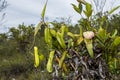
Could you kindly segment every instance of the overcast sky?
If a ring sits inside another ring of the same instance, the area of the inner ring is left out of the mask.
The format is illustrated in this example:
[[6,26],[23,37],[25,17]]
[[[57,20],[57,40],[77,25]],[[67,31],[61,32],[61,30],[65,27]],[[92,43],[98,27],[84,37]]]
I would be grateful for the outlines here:
[[[41,12],[45,2],[45,0],[7,0],[7,1],[9,5],[5,11],[3,11],[7,13],[6,14],[4,21],[4,25],[1,27],[0,28],[0,32],[4,32],[3,30],[7,29],[7,27],[15,27],[19,25],[17,24],[22,24],[24,22],[25,25],[33,24],[37,24],[40,20],[41,16]],[[57,17],[67,17],[72,16],[72,17],[74,20],[78,18],[74,16],[80,16],[77,14],[75,14],[73,9],[72,8],[71,3],[76,3],[76,1],[74,0],[49,0],[48,3],[47,7],[46,16],[47,17],[51,18],[53,20]]]
[[[15,27],[19,25],[17,24],[22,24],[24,22],[25,25],[33,24],[37,24],[40,20],[41,16],[41,12],[43,7],[46,0],[7,0],[7,1],[9,5],[5,11],[3,11],[7,13],[6,14],[4,21],[4,25],[1,27],[0,28],[0,32],[5,32],[3,31],[9,27]],[[80,17],[72,8],[71,3],[73,3],[77,4],[76,0],[48,0],[47,10],[46,13],[46,17],[50,18],[51,20],[55,20],[56,17],[66,17],[66,18],[70,16],[71,16],[73,23],[75,23]],[[118,1],[120,2],[119,0]]]

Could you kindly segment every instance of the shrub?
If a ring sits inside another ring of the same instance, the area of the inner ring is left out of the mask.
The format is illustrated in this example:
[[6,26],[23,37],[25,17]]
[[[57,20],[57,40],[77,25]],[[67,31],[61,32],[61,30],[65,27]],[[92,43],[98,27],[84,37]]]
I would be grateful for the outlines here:
[[[59,29],[55,29],[55,26],[52,28],[48,25],[52,23],[44,22],[44,17],[46,5],[47,3],[45,5],[42,14],[43,21],[41,22],[39,26],[36,27],[34,36],[36,36],[37,32],[38,31],[40,26],[43,25],[45,26],[44,33],[44,38],[46,43],[49,48],[49,56],[44,56],[46,57],[48,61],[46,65],[48,73],[52,73],[53,79],[69,79],[67,80],[71,79],[75,80],[82,79],[92,80],[97,79],[109,79],[113,78],[111,75],[111,73],[118,74],[120,73],[120,61],[119,56],[120,58],[120,52],[118,48],[118,47],[120,43],[120,36],[117,35],[117,30],[114,31],[114,33],[110,33],[104,28],[102,28],[106,26],[102,24],[106,20],[103,20],[100,22],[101,24],[98,28],[94,27],[92,27],[92,23],[91,23],[90,19],[92,16],[92,12],[93,12],[91,4],[90,4],[86,2],[78,2],[78,6],[72,4],[73,7],[77,13],[81,14],[82,10],[83,11],[86,17],[86,18],[83,19],[83,25],[81,22],[79,29],[80,29],[79,33],[73,33],[68,30],[68,26],[64,24],[61,24]],[[35,55],[35,67],[38,67],[41,60],[43,60],[43,56],[41,53],[39,56],[38,52],[37,47],[34,47]],[[108,12],[108,14],[112,13],[116,8]],[[85,5],[85,9],[81,8]],[[105,18],[105,16],[102,16],[102,18]]]

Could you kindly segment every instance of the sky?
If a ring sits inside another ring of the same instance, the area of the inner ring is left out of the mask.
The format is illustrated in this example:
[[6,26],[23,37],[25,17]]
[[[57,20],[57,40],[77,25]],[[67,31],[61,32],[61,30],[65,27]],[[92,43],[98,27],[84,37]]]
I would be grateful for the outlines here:
[[[9,27],[16,27],[19,25],[17,24],[22,24],[24,22],[25,25],[36,24],[40,21],[41,17],[41,12],[43,7],[46,0],[7,0],[8,4],[8,6],[4,11],[6,14],[5,18],[3,22],[3,24],[4,25],[0,26],[0,32],[6,32],[4,31],[8,30]],[[54,20],[58,17],[64,17],[66,18],[71,17],[73,23],[76,23],[79,18],[80,20],[80,15],[76,13],[73,9],[71,5],[71,3],[77,4],[77,1],[75,0],[48,0],[48,3],[46,12],[45,16],[49,18],[50,20]],[[119,0],[118,1],[120,2]]]
[[[5,11],[4,11],[6,14],[4,21],[4,25],[3,23],[2,27],[0,27],[0,32],[4,32],[5,28],[7,31],[9,27],[16,27],[19,25],[17,24],[22,24],[24,22],[25,25],[33,24],[37,24],[40,21],[41,17],[41,12],[45,2],[45,0],[7,0],[8,4],[9,4]],[[66,18],[70,16],[72,16],[74,20],[80,15],[76,14],[75,14],[73,9],[72,8],[71,3],[78,3],[74,0],[49,0],[48,3],[46,12],[45,16],[51,19],[51,20],[55,20],[57,16],[58,17],[66,17]]]

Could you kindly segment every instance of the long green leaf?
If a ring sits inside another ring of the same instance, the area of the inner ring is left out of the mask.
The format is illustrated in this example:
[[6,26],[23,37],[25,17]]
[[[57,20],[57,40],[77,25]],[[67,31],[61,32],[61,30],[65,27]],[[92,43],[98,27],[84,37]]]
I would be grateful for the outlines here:
[[86,6],[86,10],[84,10],[85,15],[89,18],[92,14],[93,10],[92,9],[92,5],[88,3],[87,2],[85,8]]
[[82,11],[83,8],[81,3],[79,3],[79,7],[78,5],[80,12],[81,15]]
[[83,34],[83,29],[81,25],[80,27],[80,36],[84,35]]
[[80,10],[75,4],[71,4],[76,12],[80,14]]
[[116,49],[120,44],[120,37],[118,36],[116,36],[114,40],[111,44],[110,48],[113,50],[117,50]]
[[106,30],[101,27],[100,28],[97,35],[96,35],[102,42],[103,44],[105,42],[107,35],[107,34]]
[[86,3],[86,11],[88,12],[92,10],[92,5],[88,3]]
[[46,0],[46,2],[42,11],[42,14],[41,14],[43,21],[44,19],[45,13],[48,0]]
[[73,39],[69,39],[68,42],[68,48],[73,47],[71,46],[75,46],[74,45]]
[[120,43],[120,37],[116,37],[114,41],[113,42],[115,46],[118,46]]
[[118,32],[116,28],[115,30],[111,37],[114,38],[117,34]]
[[38,32],[41,28],[41,27],[43,24],[43,22],[42,22],[38,23],[39,24],[35,27],[34,38]]
[[80,45],[80,43],[84,40],[82,36],[80,36],[77,40],[76,45]]
[[73,33],[69,32],[68,31],[67,35],[74,39],[74,37],[75,37]]
[[120,8],[120,5],[116,7],[109,11],[108,14],[111,14],[119,8]]

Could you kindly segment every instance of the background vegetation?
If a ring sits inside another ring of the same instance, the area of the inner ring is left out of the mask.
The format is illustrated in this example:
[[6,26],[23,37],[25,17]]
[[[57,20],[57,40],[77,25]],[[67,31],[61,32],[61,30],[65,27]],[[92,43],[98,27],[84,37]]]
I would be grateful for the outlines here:
[[[42,62],[39,68],[35,68],[34,66],[34,62],[33,47],[30,51],[31,46],[33,45],[34,35],[34,25],[26,26],[23,24],[22,24],[17,28],[14,27],[9,29],[9,32],[5,33],[1,33],[0,36],[0,78],[1,80],[5,80],[13,78],[16,78],[17,80],[26,79],[35,80],[45,78],[49,76],[46,76],[50,74],[46,73],[46,67],[45,69],[46,60]],[[38,32],[37,36],[35,40],[35,44],[40,50],[42,54],[43,52],[45,56],[47,56],[48,50],[44,41],[43,32],[44,27],[42,27],[42,29],[38,31]],[[118,35],[120,35],[120,14],[114,14],[116,15],[112,15],[107,21],[109,22],[108,24],[109,26],[108,31],[110,32],[117,28],[118,32]],[[79,33],[79,28],[78,23],[79,25],[81,20],[82,22],[82,19],[80,19],[76,25],[69,25],[69,30],[74,33]],[[61,23],[57,23],[56,21],[56,28],[59,28]],[[93,22],[99,22],[99,20],[97,20]]]

